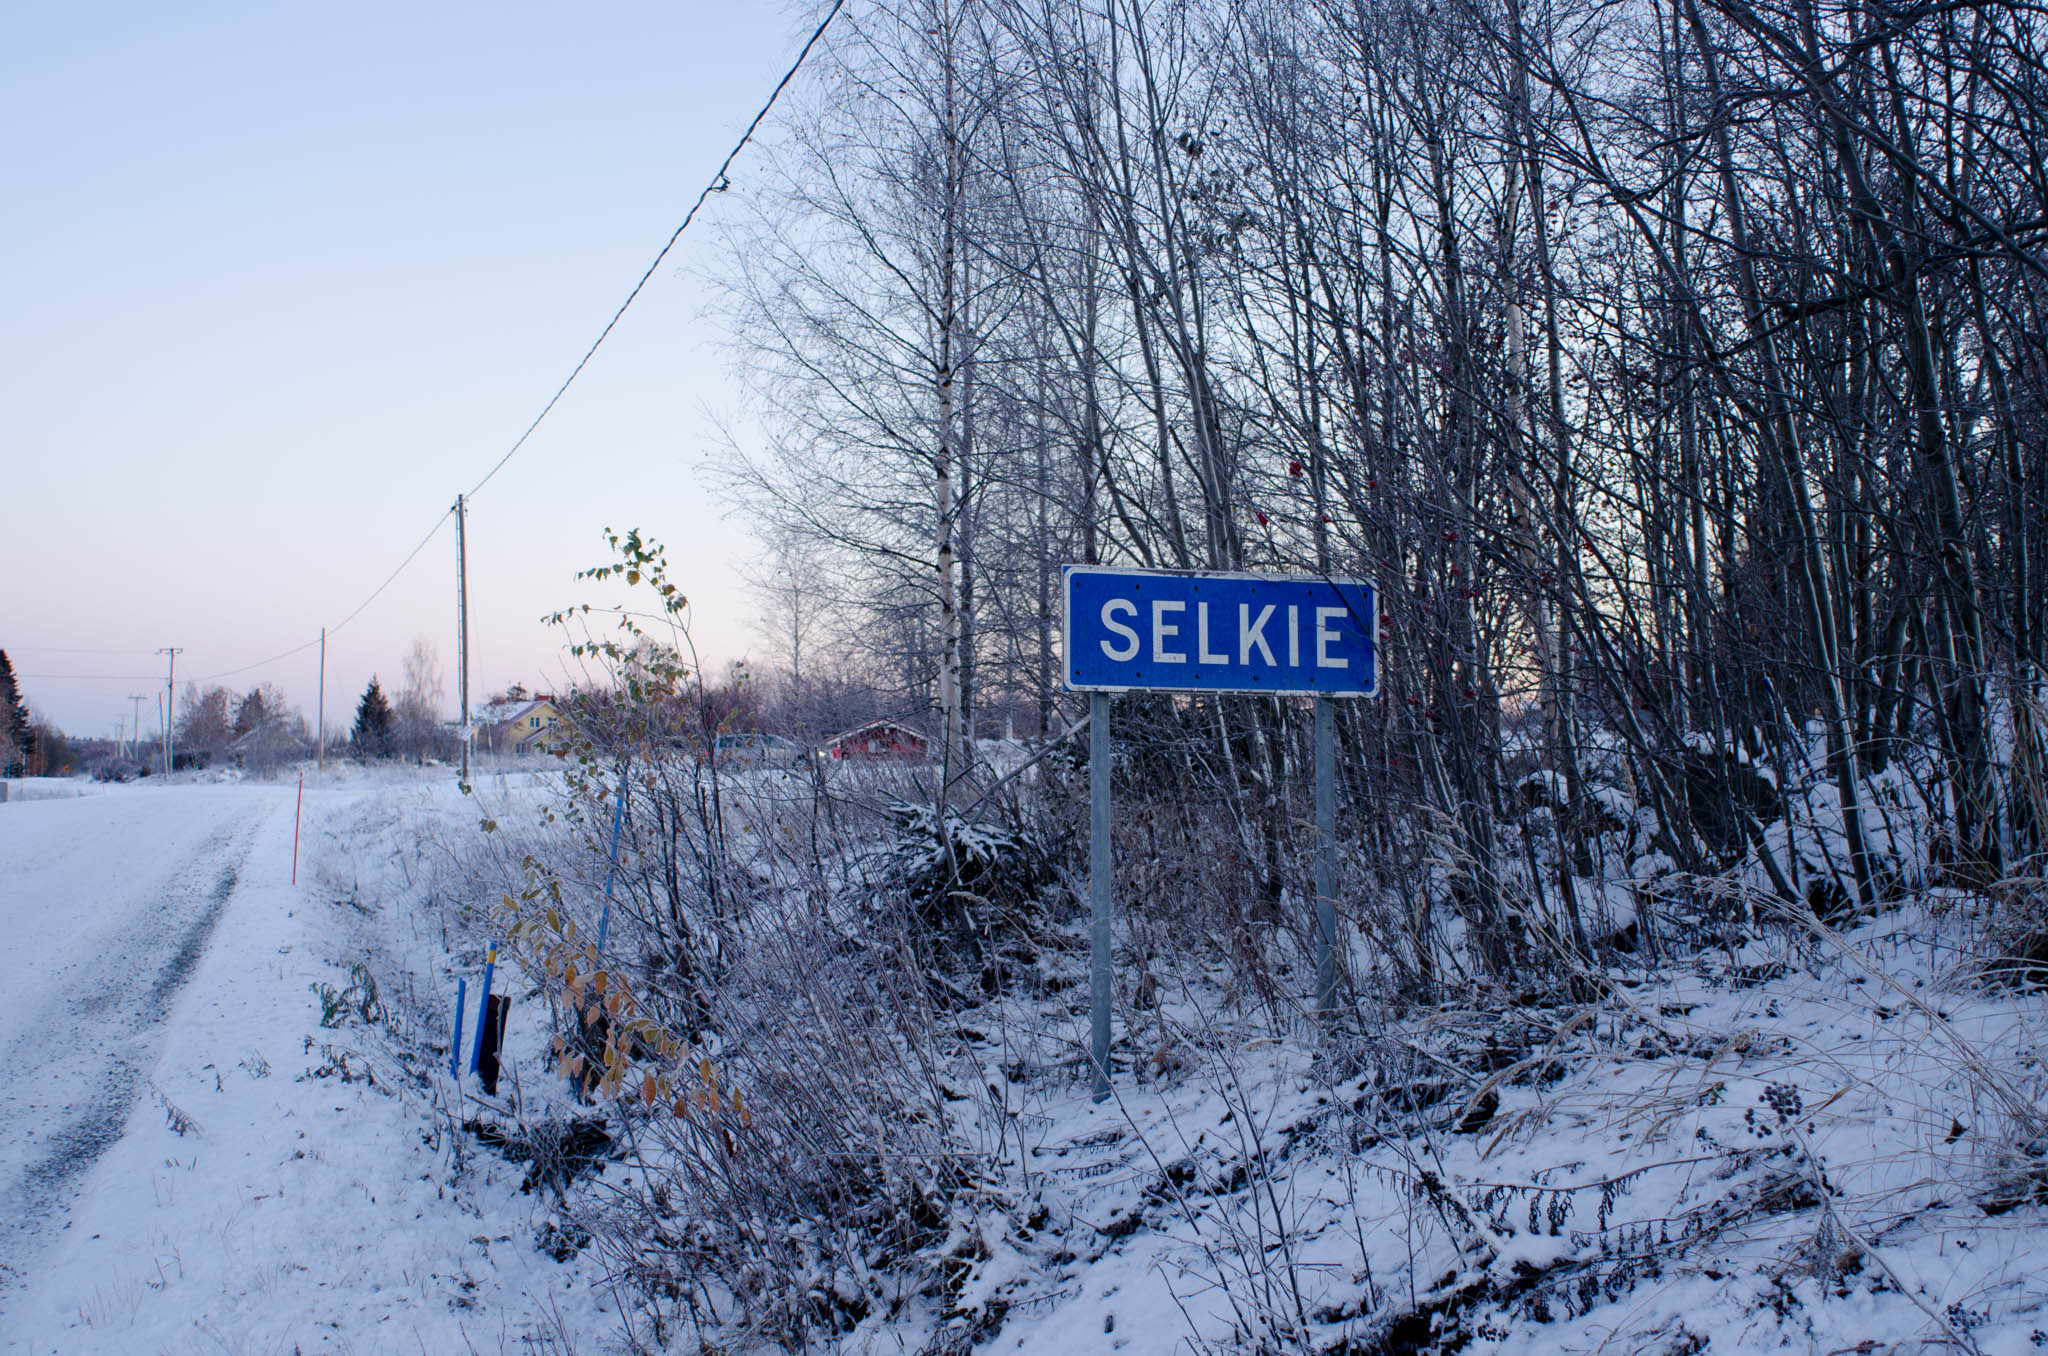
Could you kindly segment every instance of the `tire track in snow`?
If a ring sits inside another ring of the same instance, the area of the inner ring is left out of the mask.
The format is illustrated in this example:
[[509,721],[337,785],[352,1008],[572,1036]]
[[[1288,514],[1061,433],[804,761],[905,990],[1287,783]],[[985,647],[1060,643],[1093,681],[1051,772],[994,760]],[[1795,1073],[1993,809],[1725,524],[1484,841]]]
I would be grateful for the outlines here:
[[258,810],[212,832],[162,883],[130,904],[113,939],[120,943],[63,972],[62,997],[43,1028],[18,1037],[0,1056],[0,1104],[6,1132],[27,1150],[26,1161],[0,1179],[0,1291],[26,1274],[26,1254],[62,1227],[90,1169],[121,1138],[155,1063],[160,1026],[199,963],[230,900],[265,814]]

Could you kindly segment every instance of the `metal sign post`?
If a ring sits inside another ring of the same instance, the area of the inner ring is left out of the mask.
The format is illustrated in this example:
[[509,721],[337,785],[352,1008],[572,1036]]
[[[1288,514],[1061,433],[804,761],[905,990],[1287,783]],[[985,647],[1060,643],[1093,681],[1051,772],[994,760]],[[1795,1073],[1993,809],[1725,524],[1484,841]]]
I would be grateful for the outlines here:
[[1315,865],[1315,899],[1317,922],[1317,980],[1316,1005],[1319,1016],[1334,1012],[1336,984],[1335,951],[1336,946],[1334,793],[1335,769],[1334,709],[1328,698],[1318,693],[1314,700],[1313,719],[1314,757],[1313,771],[1316,836]]
[[1334,697],[1378,695],[1378,591],[1372,583],[1291,576],[1188,573],[1069,565],[1063,573],[1065,679],[1068,690],[1090,692],[1091,902],[1091,1055],[1095,1101],[1109,1096],[1112,917],[1110,802],[1110,696],[1121,691],[1202,692],[1314,696],[1316,1007],[1324,1015],[1334,1009],[1336,985]]
[[1090,694],[1090,775],[1091,821],[1090,882],[1091,905],[1091,1045],[1094,1101],[1101,1102],[1110,1095],[1110,1056],[1111,956],[1113,915],[1110,801],[1110,694],[1098,690]]

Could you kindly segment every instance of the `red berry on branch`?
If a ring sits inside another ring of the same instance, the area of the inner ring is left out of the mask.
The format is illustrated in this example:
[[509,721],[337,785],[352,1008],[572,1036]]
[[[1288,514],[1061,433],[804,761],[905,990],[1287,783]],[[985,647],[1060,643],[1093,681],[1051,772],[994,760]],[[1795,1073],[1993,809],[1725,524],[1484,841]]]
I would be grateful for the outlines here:
[[1303,474],[1303,464],[1298,460],[1290,460],[1288,464],[1290,475],[1298,477]]

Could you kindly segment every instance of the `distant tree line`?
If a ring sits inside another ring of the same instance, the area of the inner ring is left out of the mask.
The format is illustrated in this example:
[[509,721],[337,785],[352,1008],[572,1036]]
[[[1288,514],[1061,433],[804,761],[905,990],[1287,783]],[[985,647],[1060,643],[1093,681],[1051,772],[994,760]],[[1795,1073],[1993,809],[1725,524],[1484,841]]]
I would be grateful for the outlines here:
[[[187,684],[180,697],[174,731],[179,765],[211,766],[226,763],[265,769],[313,756],[317,732],[277,685],[263,681],[241,693],[221,685]],[[363,697],[373,707],[366,727],[361,703],[347,735],[330,734],[329,747],[345,743],[352,754],[365,759],[438,756],[453,747],[454,735],[443,727],[439,712],[442,679],[432,645],[420,638],[404,658],[406,684],[394,705],[374,677]]]
[[74,756],[68,740],[55,725],[34,715],[27,703],[5,650],[0,650],[0,777],[47,776],[63,775],[73,770]]
[[[317,733],[277,684],[262,681],[245,690],[192,682],[178,696],[172,730],[177,761],[181,768],[232,765],[265,771],[313,756]],[[438,660],[432,645],[423,638],[416,640],[402,662],[406,681],[394,704],[373,678],[365,699],[375,696],[367,727],[359,706],[356,724],[346,741],[352,753],[365,758],[421,758],[449,756],[456,748],[456,735],[440,719],[443,683]],[[0,651],[0,776],[64,775],[79,770],[80,756],[59,729],[32,714],[5,651]],[[121,776],[152,770],[88,740],[94,769]]]
[[179,756],[208,761],[221,757],[239,742],[272,732],[310,751],[313,738],[302,713],[291,705],[283,692],[273,684],[261,683],[240,694],[218,684],[203,688],[189,682],[181,695],[174,730],[174,746]]

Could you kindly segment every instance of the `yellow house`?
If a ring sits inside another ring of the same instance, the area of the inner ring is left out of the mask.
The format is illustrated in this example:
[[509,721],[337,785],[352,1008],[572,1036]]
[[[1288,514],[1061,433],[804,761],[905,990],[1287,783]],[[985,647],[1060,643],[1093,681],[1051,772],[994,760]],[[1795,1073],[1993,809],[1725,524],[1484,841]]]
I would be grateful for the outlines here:
[[561,735],[561,715],[550,697],[543,696],[482,711],[486,747],[495,752],[520,756],[547,752]]

